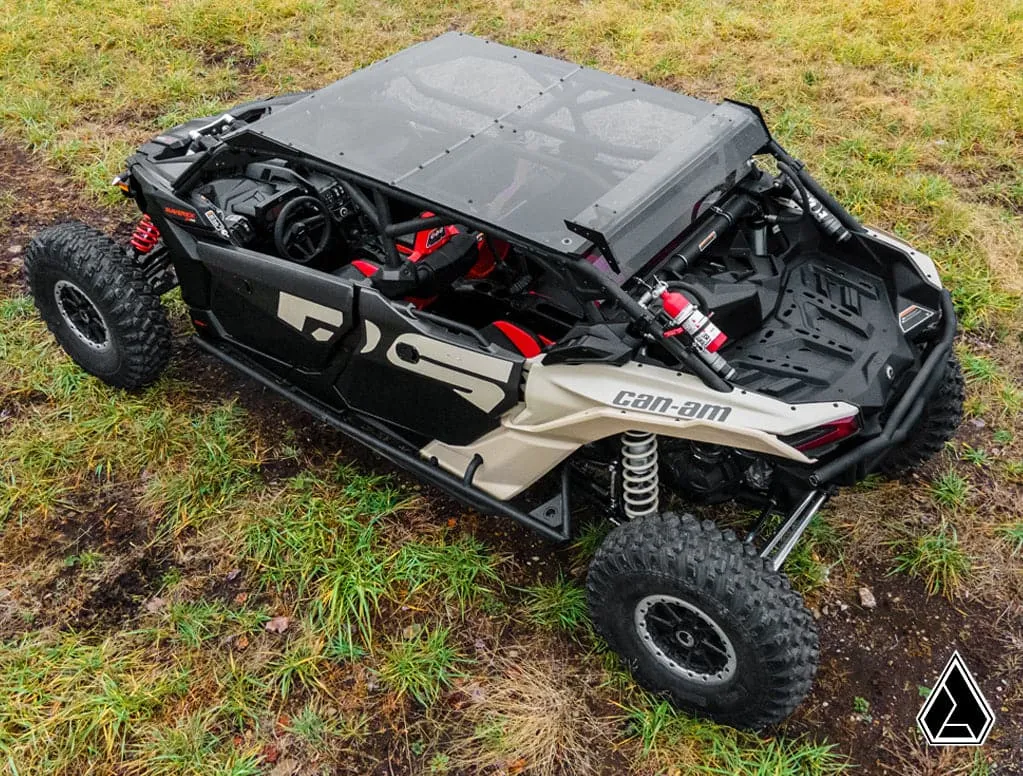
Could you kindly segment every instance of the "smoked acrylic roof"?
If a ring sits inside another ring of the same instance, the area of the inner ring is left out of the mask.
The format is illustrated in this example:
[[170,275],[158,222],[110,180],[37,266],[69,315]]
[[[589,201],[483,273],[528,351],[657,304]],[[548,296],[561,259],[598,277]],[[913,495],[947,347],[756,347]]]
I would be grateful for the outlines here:
[[252,134],[505,230],[562,253],[579,254],[591,243],[566,227],[566,220],[602,234],[623,265],[644,261],[692,221],[700,205],[747,173],[746,161],[770,139],[756,111],[734,103],[715,104],[631,80],[459,33],[447,33],[381,60],[268,115],[236,134],[241,138]]

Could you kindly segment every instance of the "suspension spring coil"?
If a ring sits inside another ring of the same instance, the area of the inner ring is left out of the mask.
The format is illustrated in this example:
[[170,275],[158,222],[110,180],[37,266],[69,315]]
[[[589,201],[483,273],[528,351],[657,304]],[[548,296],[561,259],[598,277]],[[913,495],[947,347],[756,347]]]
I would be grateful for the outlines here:
[[659,508],[659,478],[657,440],[653,433],[629,430],[622,435],[621,459],[622,463],[622,508],[625,515],[630,520],[656,514]]
[[131,246],[140,254],[148,254],[156,245],[160,239],[160,233],[158,228],[152,221],[148,214],[144,214],[137,224],[130,240]]

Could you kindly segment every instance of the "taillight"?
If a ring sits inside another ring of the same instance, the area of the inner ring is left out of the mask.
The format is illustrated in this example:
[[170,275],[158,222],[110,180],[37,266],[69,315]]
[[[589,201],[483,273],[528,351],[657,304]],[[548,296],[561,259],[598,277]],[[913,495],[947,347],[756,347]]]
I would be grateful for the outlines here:
[[803,452],[819,448],[846,439],[859,431],[858,416],[850,416],[795,434],[781,438],[788,444]]

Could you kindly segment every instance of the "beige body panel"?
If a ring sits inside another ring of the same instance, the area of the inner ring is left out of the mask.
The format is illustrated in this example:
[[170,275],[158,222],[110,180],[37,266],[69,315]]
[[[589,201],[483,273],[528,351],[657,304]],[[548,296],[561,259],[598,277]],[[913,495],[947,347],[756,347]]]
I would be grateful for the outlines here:
[[[698,378],[667,369],[631,362],[620,367],[598,364],[544,366],[540,357],[531,362],[525,386],[525,401],[503,415],[501,426],[467,446],[454,446],[435,441],[421,449],[422,456],[435,459],[444,469],[461,477],[476,453],[484,459],[472,483],[496,498],[508,500],[526,488],[583,445],[631,429],[764,453],[804,463],[814,460],[776,438],[856,415],[857,407],[846,403],[832,402],[792,405],[739,388],[725,394],[709,389]],[[679,413],[705,414],[712,407],[708,417],[685,417]],[[651,404],[655,409],[636,409],[633,405]]]

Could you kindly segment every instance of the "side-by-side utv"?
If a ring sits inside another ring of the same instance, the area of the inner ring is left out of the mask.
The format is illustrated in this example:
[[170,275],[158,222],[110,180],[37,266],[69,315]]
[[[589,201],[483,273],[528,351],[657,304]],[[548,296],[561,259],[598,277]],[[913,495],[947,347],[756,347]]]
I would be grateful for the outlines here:
[[[409,48],[316,91],[253,102],[167,130],[140,147],[116,182],[144,213],[128,246],[77,223],[42,231],[27,251],[26,270],[39,311],[62,346],[84,369],[113,385],[135,390],[157,379],[170,356],[170,329],[159,296],[179,286],[201,347],[417,476],[486,513],[518,520],[553,540],[567,540],[583,506],[616,524],[592,561],[587,586],[594,625],[642,684],[683,706],[737,726],[761,727],[786,717],[809,691],[819,658],[814,620],[782,572],[786,558],[829,495],[873,472],[903,474],[940,449],[959,423],[964,387],[952,348],[956,318],[932,260],[894,237],[861,225],[774,139],[757,109],[732,101],[715,104],[462,34],[451,33]],[[689,507],[735,500],[759,512],[742,535],[663,508],[678,500]]]

